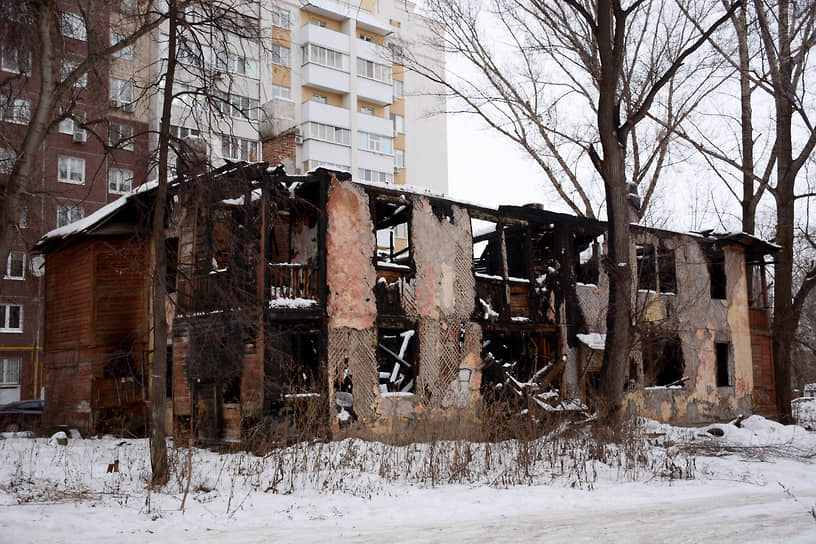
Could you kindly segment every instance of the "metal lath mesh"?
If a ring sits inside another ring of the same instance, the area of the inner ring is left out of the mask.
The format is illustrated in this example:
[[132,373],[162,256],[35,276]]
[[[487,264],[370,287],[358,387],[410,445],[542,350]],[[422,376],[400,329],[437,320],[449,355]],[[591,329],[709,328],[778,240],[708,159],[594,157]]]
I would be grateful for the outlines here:
[[593,331],[603,332],[605,328],[604,312],[607,302],[605,297],[595,292],[595,288],[579,286],[576,290],[579,301],[579,305],[584,315],[588,328]]
[[435,407],[439,406],[450,384],[456,377],[458,367],[462,357],[459,340],[461,324],[459,322],[430,320],[425,320],[419,323],[419,343],[421,352],[419,362],[419,370],[420,376],[418,393],[422,394],[430,406]]
[[375,402],[375,395],[374,391],[377,386],[378,380],[376,354],[376,329],[359,330],[347,328],[329,330],[328,356],[332,376],[341,381],[346,363],[352,380],[354,400],[354,411],[358,417],[363,418],[370,416]]

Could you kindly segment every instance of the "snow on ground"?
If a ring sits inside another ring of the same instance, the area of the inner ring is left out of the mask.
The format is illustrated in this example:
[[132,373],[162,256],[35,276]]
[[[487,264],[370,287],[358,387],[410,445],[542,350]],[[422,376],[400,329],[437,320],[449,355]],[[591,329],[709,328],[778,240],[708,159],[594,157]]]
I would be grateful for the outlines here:
[[[739,427],[720,424],[691,429],[646,422],[630,444],[597,448],[598,444],[575,432],[570,438],[548,437],[526,444],[511,441],[494,444],[443,442],[398,447],[352,439],[331,443],[301,443],[260,457],[247,453],[219,454],[202,449],[171,448],[172,479],[160,493],[145,490],[149,469],[146,440],[70,439],[66,443],[5,433],[0,443],[0,542],[175,542],[194,539],[199,543],[322,542],[528,542],[696,542],[720,540],[731,542],[816,542],[816,433],[751,416]],[[192,465],[193,471],[183,513],[180,509],[188,481],[186,467]],[[119,473],[106,470],[118,458]]]

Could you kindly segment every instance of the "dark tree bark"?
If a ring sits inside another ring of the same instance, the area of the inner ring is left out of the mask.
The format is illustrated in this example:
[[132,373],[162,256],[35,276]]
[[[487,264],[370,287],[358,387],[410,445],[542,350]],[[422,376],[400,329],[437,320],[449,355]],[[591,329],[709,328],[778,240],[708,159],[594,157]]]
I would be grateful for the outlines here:
[[170,143],[170,126],[173,96],[173,86],[177,61],[176,51],[178,22],[178,6],[176,0],[168,0],[169,33],[168,38],[168,52],[164,91],[162,95],[162,113],[159,134],[158,184],[152,218],[151,241],[153,269],[151,275],[153,288],[152,293],[153,350],[150,393],[151,415],[150,450],[152,473],[151,484],[161,486],[168,481],[168,467],[165,428],[167,373],[167,352],[166,348],[168,329],[166,318],[167,287],[166,282],[167,261],[165,231],[167,204],[168,180],[168,163]]

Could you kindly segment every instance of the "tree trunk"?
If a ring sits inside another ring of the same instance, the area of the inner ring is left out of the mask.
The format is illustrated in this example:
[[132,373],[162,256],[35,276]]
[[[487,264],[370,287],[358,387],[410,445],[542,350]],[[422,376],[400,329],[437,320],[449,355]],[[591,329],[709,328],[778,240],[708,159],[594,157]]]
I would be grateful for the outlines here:
[[603,419],[609,422],[618,421],[622,415],[622,404],[626,371],[631,343],[631,267],[629,259],[630,241],[629,212],[627,198],[625,160],[625,138],[619,127],[619,106],[617,92],[622,66],[624,40],[625,14],[621,12],[617,3],[610,5],[610,0],[598,0],[598,48],[601,65],[597,119],[603,155],[599,170],[604,181],[607,205],[609,246],[606,267],[610,283],[606,321],[607,333],[601,376],[600,400]]
[[177,5],[175,0],[168,1],[169,19],[168,51],[159,138],[158,184],[153,213],[151,234],[153,257],[152,283],[153,287],[152,311],[153,315],[153,356],[151,374],[151,420],[150,449],[152,473],[151,485],[162,485],[168,481],[168,467],[165,428],[167,374],[167,336],[166,307],[167,289],[166,282],[167,258],[165,234],[164,230],[167,204],[168,176],[168,159],[170,135],[170,126],[174,77],[176,65],[177,17]]
[[37,30],[40,46],[38,51],[40,62],[41,84],[36,103],[26,134],[21,146],[17,149],[18,155],[7,181],[0,191],[0,253],[4,263],[12,242],[12,234],[16,230],[20,211],[20,197],[26,188],[27,182],[32,176],[36,155],[47,134],[57,98],[56,88],[59,82],[55,79],[54,66],[56,59],[52,33],[54,23],[55,11],[51,9],[47,3],[37,3],[35,10],[37,17]]
[[[748,41],[747,9],[744,4],[740,8],[738,14],[733,18],[738,45],[741,112],[741,133],[743,180],[742,213],[742,228],[745,233],[754,234],[756,205],[754,191],[754,168],[752,110],[751,98],[750,63]],[[750,274],[747,279],[751,280]]]

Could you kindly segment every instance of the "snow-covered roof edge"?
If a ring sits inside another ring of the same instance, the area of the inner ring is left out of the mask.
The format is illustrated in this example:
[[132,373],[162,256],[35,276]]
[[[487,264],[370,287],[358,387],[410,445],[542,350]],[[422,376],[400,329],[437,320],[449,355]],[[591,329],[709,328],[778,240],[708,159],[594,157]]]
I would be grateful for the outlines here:
[[79,220],[54,229],[42,236],[35,246],[36,247],[42,246],[46,241],[57,239],[64,239],[70,236],[84,232],[101,223],[108,219],[124,206],[136,195],[144,193],[156,188],[158,185],[158,180],[152,180],[137,187],[130,192],[121,196],[116,200],[100,208],[91,214]]

